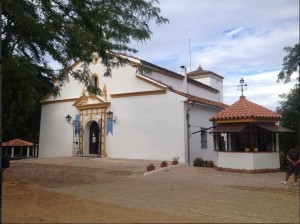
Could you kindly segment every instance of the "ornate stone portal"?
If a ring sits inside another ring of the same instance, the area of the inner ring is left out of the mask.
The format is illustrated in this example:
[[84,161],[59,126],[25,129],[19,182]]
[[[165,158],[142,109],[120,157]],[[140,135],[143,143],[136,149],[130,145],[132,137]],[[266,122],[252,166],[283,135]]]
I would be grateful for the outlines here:
[[87,150],[88,145],[87,143],[88,139],[85,133],[89,132],[89,127],[92,122],[97,122],[99,127],[99,148],[98,155],[101,157],[107,157],[106,148],[106,136],[105,132],[106,128],[106,109],[110,103],[106,100],[106,96],[98,96],[94,95],[86,96],[83,90],[83,93],[81,97],[77,99],[73,105],[79,110],[79,124],[81,130],[77,133],[79,133],[76,149],[74,146],[74,156],[82,156],[88,154],[88,148]]

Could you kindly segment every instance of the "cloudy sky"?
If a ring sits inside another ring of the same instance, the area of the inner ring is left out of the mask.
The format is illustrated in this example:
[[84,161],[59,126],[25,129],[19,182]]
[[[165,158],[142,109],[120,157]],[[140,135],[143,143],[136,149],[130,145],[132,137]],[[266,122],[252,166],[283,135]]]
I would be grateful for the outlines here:
[[[180,73],[180,66],[185,65],[188,70],[196,70],[200,63],[204,70],[210,70],[224,77],[224,103],[231,104],[239,99],[240,93],[237,89],[238,81],[243,77],[248,86],[245,92],[246,98],[270,109],[275,110],[280,100],[280,94],[289,92],[296,82],[297,74],[293,76],[290,84],[277,83],[277,75],[282,67],[282,60],[287,53],[282,49],[286,46],[293,46],[299,42],[299,0],[293,0],[185,0],[160,0],[159,8],[161,9],[161,15],[169,19],[169,24],[159,26],[153,23],[149,26],[153,33],[150,41],[142,44],[134,43],[139,52],[136,56],[142,59],[176,72]],[[190,59],[189,48],[191,52],[191,62]]]

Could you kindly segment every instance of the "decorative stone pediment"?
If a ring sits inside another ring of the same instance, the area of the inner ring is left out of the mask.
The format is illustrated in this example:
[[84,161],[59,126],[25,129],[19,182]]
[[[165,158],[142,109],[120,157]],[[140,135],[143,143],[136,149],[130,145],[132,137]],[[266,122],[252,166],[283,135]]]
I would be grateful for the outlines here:
[[107,108],[110,103],[110,102],[101,97],[93,95],[91,96],[86,96],[84,95],[77,99],[73,105],[75,107],[80,110],[84,109],[101,108]]

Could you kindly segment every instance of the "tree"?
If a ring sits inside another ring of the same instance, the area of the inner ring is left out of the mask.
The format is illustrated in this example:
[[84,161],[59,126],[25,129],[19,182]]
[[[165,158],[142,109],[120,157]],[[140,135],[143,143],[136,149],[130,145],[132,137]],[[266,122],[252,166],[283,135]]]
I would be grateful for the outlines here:
[[2,62],[6,65],[3,68],[3,73],[6,74],[3,78],[4,87],[2,92],[3,98],[3,116],[2,114],[3,122],[3,139],[8,140],[16,138],[21,138],[32,141],[37,142],[38,140],[39,127],[41,108],[39,102],[43,96],[53,88],[53,86],[48,78],[42,75],[36,71],[34,65],[31,64],[29,60],[15,56],[13,60],[9,61],[9,58],[4,58]]
[[[282,114],[282,118],[280,122],[281,125],[295,131],[295,133],[286,135],[280,135],[281,160],[281,167],[286,161],[286,154],[292,145],[298,142],[300,143],[300,85],[296,84],[291,90],[288,94],[283,94],[279,96],[283,99],[280,104],[276,111],[281,114]],[[284,79],[285,83],[290,81],[290,78],[293,72],[299,72],[299,61],[300,57],[299,50],[299,44],[296,44],[293,48],[289,47],[284,48],[288,53],[283,60],[283,67],[282,71],[278,75],[278,81]],[[298,77],[299,83],[300,81],[300,77]]]
[[[88,90],[92,92],[101,90],[95,89],[89,79],[89,72],[87,64],[92,60],[91,56],[95,51],[100,56],[102,64],[106,67],[105,76],[110,76],[112,68],[118,67],[130,62],[116,53],[137,53],[136,49],[129,45],[132,41],[142,42],[150,39],[151,32],[148,23],[153,20],[158,24],[168,23],[167,19],[160,16],[160,8],[153,6],[159,1],[155,0],[68,0],[3,0],[2,25],[3,29],[2,32],[3,58],[15,55],[26,58],[44,74],[58,81],[54,93],[58,94],[60,89],[68,79],[68,74],[70,74],[76,79],[84,83]],[[49,62],[46,57],[47,54],[63,66],[57,72],[49,66]],[[82,61],[86,63],[83,67],[83,71],[71,71],[71,65],[78,60]]]
[[[295,72],[299,72],[299,65],[300,61],[299,50],[299,43],[292,47],[286,47],[283,49],[289,53],[283,58],[283,67],[281,71],[278,75],[278,81],[283,80],[284,80],[285,83],[290,82],[291,78],[290,80],[291,75]],[[299,76],[298,79],[300,78]]]
[[[110,76],[112,68],[122,66],[129,62],[117,53],[137,53],[136,49],[130,45],[132,41],[142,42],[150,39],[151,32],[148,25],[152,21],[162,25],[169,21],[160,15],[160,9],[154,5],[159,2],[155,0],[45,0],[2,0],[2,28],[1,32],[3,69],[1,75],[3,75],[3,139],[7,140],[17,137],[32,140],[37,140],[40,120],[40,106],[39,102],[42,96],[51,89],[54,95],[59,94],[60,89],[68,80],[69,74],[84,84],[90,92],[100,92],[101,90],[94,87],[88,78],[90,74],[87,66],[92,60],[91,56],[95,51],[101,57],[100,61],[106,68],[105,76]],[[71,71],[71,65],[78,60],[84,62],[83,71]],[[61,65],[60,69],[53,68],[50,63],[52,59],[56,61]],[[50,81],[55,79],[59,82],[55,88]]]

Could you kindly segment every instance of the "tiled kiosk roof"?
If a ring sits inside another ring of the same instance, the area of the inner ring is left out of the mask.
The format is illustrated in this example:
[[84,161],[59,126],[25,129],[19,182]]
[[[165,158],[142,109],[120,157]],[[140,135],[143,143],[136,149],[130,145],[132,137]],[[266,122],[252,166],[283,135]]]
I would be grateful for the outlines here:
[[263,120],[261,119],[273,121],[281,119],[281,115],[266,108],[252,102],[248,100],[243,96],[241,96],[239,100],[230,106],[226,108],[220,112],[216,114],[211,118],[210,117],[210,121],[217,122],[221,120],[223,121],[226,120],[230,121],[241,120],[253,119],[254,120]]
[[31,146],[35,145],[31,142],[26,141],[19,139],[13,139],[15,140],[11,140],[6,142],[1,143],[1,146],[9,146],[13,147],[22,146]]

